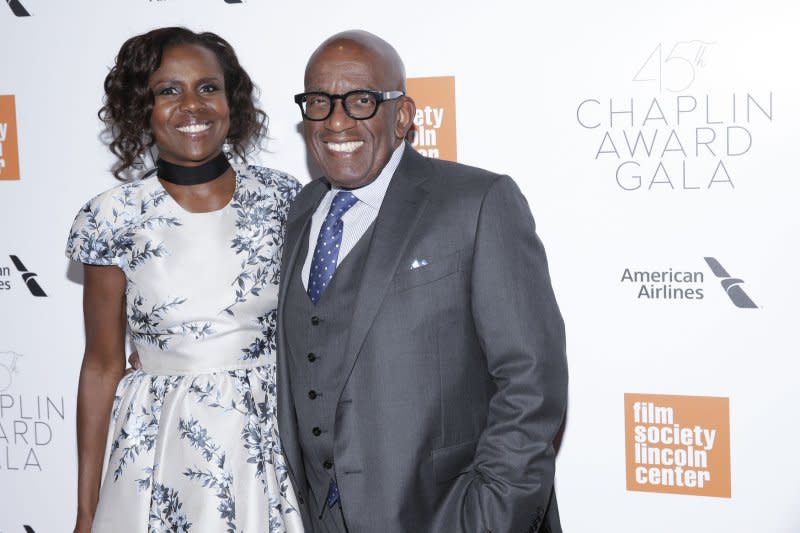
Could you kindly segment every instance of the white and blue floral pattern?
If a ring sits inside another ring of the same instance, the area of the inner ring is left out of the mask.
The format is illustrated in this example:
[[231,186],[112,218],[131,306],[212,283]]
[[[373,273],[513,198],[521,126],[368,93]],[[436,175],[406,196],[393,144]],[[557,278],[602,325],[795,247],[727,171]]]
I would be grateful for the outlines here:
[[210,213],[191,213],[180,207],[155,178],[123,184],[92,199],[78,212],[67,242],[67,256],[87,264],[119,267],[127,277],[126,299],[129,334],[141,357],[142,369],[125,377],[119,385],[112,412],[110,452],[93,531],[191,532],[302,532],[302,525],[280,444],[276,420],[275,325],[279,271],[284,227],[290,203],[301,186],[291,177],[273,170],[253,166],[237,169],[236,188],[230,204]]

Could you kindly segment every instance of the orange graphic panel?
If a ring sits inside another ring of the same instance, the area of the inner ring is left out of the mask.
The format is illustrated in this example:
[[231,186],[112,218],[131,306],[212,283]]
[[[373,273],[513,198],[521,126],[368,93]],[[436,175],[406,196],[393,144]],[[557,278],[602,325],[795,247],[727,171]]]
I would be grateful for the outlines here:
[[407,79],[407,93],[415,102],[417,107],[413,130],[409,134],[410,142],[418,152],[428,157],[453,161],[457,161],[456,141],[455,78],[451,76],[442,77],[412,78]]
[[731,498],[729,398],[721,397],[681,396],[642,394],[624,394],[627,489],[633,491],[670,493]]
[[20,180],[17,134],[17,127],[15,107],[15,100],[13,95],[0,95],[0,180]]

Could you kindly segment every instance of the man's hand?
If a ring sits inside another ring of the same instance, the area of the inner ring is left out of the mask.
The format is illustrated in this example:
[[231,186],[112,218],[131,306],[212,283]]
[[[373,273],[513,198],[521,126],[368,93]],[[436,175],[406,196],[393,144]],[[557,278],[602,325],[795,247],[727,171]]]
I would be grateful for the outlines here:
[[126,370],[127,375],[128,374],[141,369],[141,363],[138,352],[134,351],[129,355],[128,359],[128,363],[131,367]]

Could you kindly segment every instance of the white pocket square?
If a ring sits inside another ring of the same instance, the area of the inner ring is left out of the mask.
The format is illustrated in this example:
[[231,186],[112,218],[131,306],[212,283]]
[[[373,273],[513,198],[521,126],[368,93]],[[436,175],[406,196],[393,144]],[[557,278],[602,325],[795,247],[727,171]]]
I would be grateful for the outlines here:
[[410,266],[410,270],[418,269],[419,268],[428,265],[428,261],[425,259],[414,259],[411,264]]

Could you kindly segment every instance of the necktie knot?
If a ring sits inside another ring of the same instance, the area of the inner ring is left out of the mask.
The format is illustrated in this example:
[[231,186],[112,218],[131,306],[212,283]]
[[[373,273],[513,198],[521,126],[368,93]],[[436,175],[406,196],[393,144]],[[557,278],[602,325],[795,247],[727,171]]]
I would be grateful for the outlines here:
[[333,222],[340,219],[358,200],[352,192],[344,190],[340,190],[335,196],[331,204],[328,214],[326,218],[326,222]]

